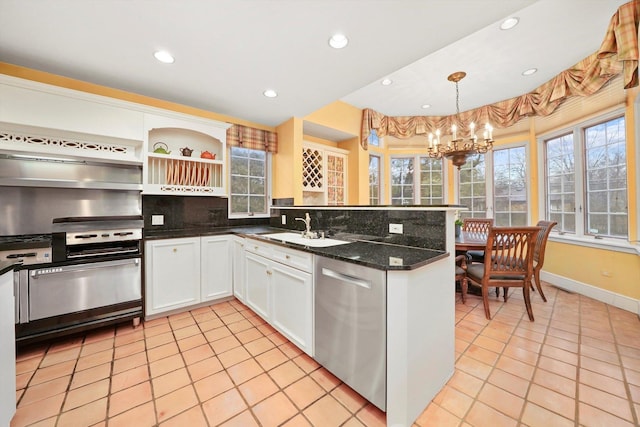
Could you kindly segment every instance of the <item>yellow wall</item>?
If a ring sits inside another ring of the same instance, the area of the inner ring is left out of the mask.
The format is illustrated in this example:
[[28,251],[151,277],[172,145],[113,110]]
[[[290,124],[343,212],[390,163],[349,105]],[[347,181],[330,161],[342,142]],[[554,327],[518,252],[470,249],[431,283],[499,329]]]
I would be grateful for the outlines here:
[[611,251],[549,241],[547,246],[544,265],[543,269],[551,273],[606,290],[640,300],[640,257],[636,254],[630,254]]
[[361,127],[362,110],[340,101],[336,101],[304,117],[304,120],[335,129],[357,136],[359,136]]
[[272,156],[272,194],[273,198],[294,198],[294,204],[302,204],[302,159],[301,155],[302,151],[302,120],[296,118],[292,118],[275,129],[278,134],[278,153]]

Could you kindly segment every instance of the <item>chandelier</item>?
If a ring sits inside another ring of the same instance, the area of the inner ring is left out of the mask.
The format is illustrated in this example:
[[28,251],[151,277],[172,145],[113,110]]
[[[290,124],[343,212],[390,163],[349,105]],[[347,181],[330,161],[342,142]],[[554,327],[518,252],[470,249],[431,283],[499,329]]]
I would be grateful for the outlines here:
[[445,141],[441,137],[441,133],[438,128],[434,134],[429,132],[428,139],[428,157],[439,159],[443,157],[447,158],[459,169],[465,163],[468,156],[479,153],[483,154],[492,149],[493,142],[492,135],[493,128],[487,123],[483,132],[483,137],[479,141],[476,134],[475,125],[472,121],[469,125],[469,132],[467,138],[461,137],[462,132],[458,129],[456,123],[461,123],[459,107],[459,93],[458,82],[466,76],[465,72],[460,71],[452,74],[447,77],[448,80],[454,82],[456,87],[456,117],[451,127],[451,138]]

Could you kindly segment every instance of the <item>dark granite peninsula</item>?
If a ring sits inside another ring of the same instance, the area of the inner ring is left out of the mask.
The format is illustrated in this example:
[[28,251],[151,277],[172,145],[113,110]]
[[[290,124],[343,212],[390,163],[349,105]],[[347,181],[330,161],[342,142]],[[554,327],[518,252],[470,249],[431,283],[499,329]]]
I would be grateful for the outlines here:
[[454,255],[455,251],[454,230],[455,211],[466,208],[460,206],[414,206],[276,207],[272,208],[271,226],[298,232],[305,230],[305,223],[294,218],[303,218],[309,213],[312,231],[322,231],[333,239],[345,239],[351,243],[324,248],[312,247],[314,254],[373,267],[385,271],[386,279],[386,410],[388,426],[410,426],[453,374],[455,358],[455,318]]

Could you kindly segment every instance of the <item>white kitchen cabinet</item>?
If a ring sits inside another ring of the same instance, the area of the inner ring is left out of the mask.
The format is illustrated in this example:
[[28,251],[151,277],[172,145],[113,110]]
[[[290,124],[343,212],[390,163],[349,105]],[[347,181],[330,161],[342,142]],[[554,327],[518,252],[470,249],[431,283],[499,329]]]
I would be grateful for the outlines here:
[[[231,125],[206,119],[172,117],[149,114],[144,115],[145,136],[144,147],[146,172],[143,177],[144,194],[210,195],[219,196],[226,195],[226,175],[224,171],[226,148],[226,129]],[[208,153],[206,158],[202,158],[203,153]]]
[[347,198],[346,186],[347,180],[347,159],[348,151],[336,148],[305,142],[303,146],[302,160],[303,170],[303,181],[302,183],[304,204],[315,205],[345,205]]
[[145,300],[146,316],[154,315],[183,308],[187,308],[206,302],[233,295],[232,270],[233,264],[232,235],[211,236],[164,239],[147,241],[145,245]]
[[147,241],[145,245],[145,272],[146,276],[145,285],[146,290],[145,299],[146,316],[160,313],[197,304],[201,300],[200,269],[201,262],[200,255],[200,237],[167,239]]
[[0,111],[0,122],[39,128],[41,132],[47,129],[135,141],[143,141],[143,111],[136,111],[134,104],[106,97],[3,75],[0,78]]
[[224,235],[222,236],[211,236],[201,237],[200,247],[201,253],[201,301],[207,301],[233,295],[232,272],[232,236]]
[[311,273],[313,264],[313,258],[312,254],[277,245],[273,245],[247,238],[245,247],[246,253],[246,304],[292,342],[309,355],[313,357],[313,277]]
[[292,268],[286,265],[275,262],[270,265],[271,275],[271,310],[270,321],[272,325],[307,354],[313,355],[313,287],[312,274]]
[[245,295],[246,297],[246,257],[244,248],[245,246],[245,238],[238,236],[233,236],[232,243],[233,251],[232,249],[233,255],[232,260],[233,270],[232,274],[233,290],[234,296],[244,303],[246,302]]
[[0,425],[5,426],[9,426],[16,409],[16,365],[15,342],[15,315],[13,277],[13,270],[11,270],[0,276],[0,385]]
[[270,273],[269,269],[272,262],[268,259],[252,253],[247,253],[245,260],[246,276],[247,280],[246,285],[246,304],[251,308],[266,321],[270,321],[269,299]]

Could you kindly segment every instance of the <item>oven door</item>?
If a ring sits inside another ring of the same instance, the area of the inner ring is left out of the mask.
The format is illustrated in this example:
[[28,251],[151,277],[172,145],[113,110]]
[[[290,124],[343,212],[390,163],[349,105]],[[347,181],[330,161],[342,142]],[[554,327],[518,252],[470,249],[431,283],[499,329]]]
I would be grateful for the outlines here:
[[127,259],[81,264],[69,266],[53,267],[29,270],[28,287],[28,320],[32,321],[111,305],[141,299],[141,265],[140,258],[131,258]]

